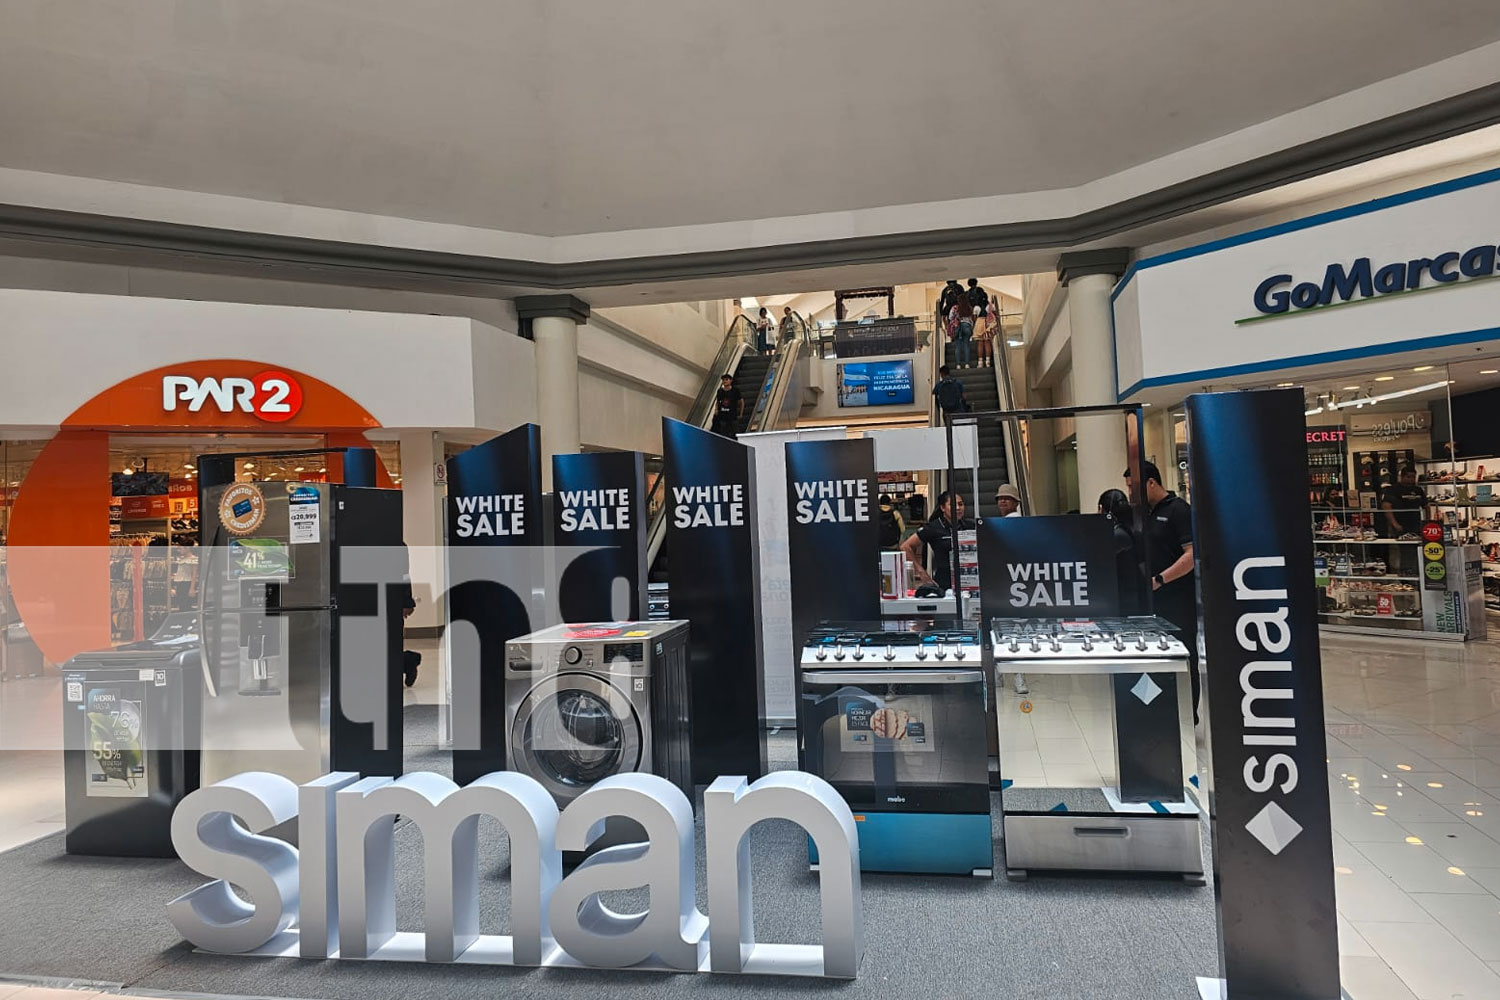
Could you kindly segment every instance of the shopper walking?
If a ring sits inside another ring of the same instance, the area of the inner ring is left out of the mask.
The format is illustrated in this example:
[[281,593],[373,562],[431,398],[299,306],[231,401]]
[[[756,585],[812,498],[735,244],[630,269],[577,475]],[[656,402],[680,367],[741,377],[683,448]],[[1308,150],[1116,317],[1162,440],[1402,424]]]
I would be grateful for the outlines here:
[[742,396],[734,384],[733,377],[726,373],[721,378],[721,383],[716,395],[715,409],[711,429],[715,433],[731,438],[735,436],[744,408]]
[[[938,496],[937,509],[931,519],[903,542],[900,548],[914,568],[917,579],[923,583],[934,585],[945,595],[952,587],[952,532],[956,530],[971,530],[974,526],[972,521],[964,519],[965,504],[962,496],[952,491],[944,491]],[[924,547],[931,550],[932,568],[929,573],[924,556]]]
[[1144,574],[1150,580],[1154,612],[1179,628],[1178,636],[1187,648],[1194,720],[1198,723],[1201,684],[1198,671],[1197,638],[1197,608],[1191,512],[1188,503],[1162,486],[1160,470],[1154,463],[1144,462],[1141,468],[1142,484],[1132,480],[1128,469],[1125,474],[1132,500],[1145,499],[1148,511],[1142,531],[1147,561]]
[[969,407],[965,395],[963,383],[952,375],[950,366],[945,364],[939,367],[940,379],[933,389],[931,394],[935,397],[945,425],[950,422],[954,415],[968,411]]

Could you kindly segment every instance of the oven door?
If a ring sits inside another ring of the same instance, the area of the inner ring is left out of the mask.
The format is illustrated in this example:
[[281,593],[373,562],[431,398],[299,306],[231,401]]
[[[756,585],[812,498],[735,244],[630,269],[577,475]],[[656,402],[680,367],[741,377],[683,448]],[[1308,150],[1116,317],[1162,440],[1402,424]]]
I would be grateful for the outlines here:
[[980,669],[930,670],[848,670],[806,671],[802,677],[801,736],[805,768],[830,782],[856,812],[989,813],[986,725],[986,683]]

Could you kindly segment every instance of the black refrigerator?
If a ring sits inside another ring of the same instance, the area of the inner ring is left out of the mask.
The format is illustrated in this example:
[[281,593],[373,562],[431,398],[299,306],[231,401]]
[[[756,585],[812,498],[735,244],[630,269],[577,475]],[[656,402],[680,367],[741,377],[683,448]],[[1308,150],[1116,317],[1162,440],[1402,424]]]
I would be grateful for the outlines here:
[[401,671],[403,580],[405,569],[400,491],[331,484],[268,481],[203,487],[199,498],[203,549],[200,560],[204,650],[202,781],[206,784],[249,770],[271,771],[302,783],[335,769],[369,776],[396,776],[403,773]]

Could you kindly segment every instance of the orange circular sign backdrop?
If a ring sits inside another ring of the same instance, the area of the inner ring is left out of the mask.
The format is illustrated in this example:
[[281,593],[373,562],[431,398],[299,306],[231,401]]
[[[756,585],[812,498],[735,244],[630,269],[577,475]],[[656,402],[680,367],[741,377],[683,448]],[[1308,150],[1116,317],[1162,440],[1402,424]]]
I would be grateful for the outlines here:
[[[323,434],[329,448],[368,446],[362,432],[381,425],[365,408],[338,389],[310,375],[254,361],[227,359],[185,362],[136,375],[96,395],[65,419],[58,434],[43,447],[15,494],[10,522],[7,568],[12,597],[31,636],[48,660],[60,664],[76,654],[111,645],[108,508],[110,501],[109,432],[291,433]],[[338,458],[329,456],[330,481],[337,481]],[[377,459],[377,474],[381,485],[391,485]]]

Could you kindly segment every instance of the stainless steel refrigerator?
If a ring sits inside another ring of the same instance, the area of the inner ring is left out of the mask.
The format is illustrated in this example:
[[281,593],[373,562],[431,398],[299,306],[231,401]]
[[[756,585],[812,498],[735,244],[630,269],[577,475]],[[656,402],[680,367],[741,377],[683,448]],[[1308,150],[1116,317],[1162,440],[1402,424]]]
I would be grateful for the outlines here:
[[202,491],[200,577],[204,643],[204,683],[202,780],[206,784],[249,770],[271,771],[302,783],[335,769],[389,777],[402,774],[401,654],[403,590],[399,565],[404,566],[400,491],[317,483],[271,482],[209,486]]

